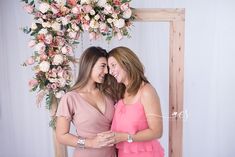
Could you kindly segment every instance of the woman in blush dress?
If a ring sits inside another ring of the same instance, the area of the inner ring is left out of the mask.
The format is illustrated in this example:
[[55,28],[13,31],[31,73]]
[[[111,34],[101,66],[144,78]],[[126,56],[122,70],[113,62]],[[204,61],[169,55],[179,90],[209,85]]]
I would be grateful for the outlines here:
[[[160,105],[160,101],[157,93],[154,87],[148,81],[144,74],[144,69],[142,64],[136,55],[129,48],[123,47],[118,47],[113,49],[109,52],[108,63],[110,71],[109,70],[110,74],[114,76],[122,88],[120,88],[119,93],[123,97],[115,104],[115,112],[111,128],[115,135],[114,139],[118,150],[118,157],[164,157],[164,151],[158,140],[162,135],[162,115]],[[109,133],[110,135],[113,133]]]
[[[98,134],[104,132],[109,133],[114,112],[114,105],[115,95],[110,87],[114,87],[115,82],[113,83],[109,81],[113,80],[111,78],[115,81],[115,79],[108,74],[107,59],[107,52],[103,49],[99,47],[90,47],[84,51],[80,59],[78,79],[74,86],[72,87],[71,91],[66,93],[62,98],[59,104],[57,112],[56,134],[58,141],[62,144],[70,146],[75,147],[74,157],[115,157],[115,149],[113,145],[113,139],[110,138],[114,136],[113,132],[105,136]],[[71,121],[76,128],[77,135],[70,133],[70,127]],[[109,84],[112,83],[112,86]]]

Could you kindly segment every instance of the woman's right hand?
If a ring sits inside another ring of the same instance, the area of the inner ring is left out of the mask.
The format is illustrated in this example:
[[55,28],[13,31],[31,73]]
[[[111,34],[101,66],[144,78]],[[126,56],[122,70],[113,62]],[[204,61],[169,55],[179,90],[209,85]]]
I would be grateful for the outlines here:
[[106,131],[108,132],[103,132],[98,134],[93,138],[91,139],[87,139],[85,143],[85,147],[96,148],[109,147],[114,145],[115,141],[115,139],[113,137],[116,135],[110,131]]

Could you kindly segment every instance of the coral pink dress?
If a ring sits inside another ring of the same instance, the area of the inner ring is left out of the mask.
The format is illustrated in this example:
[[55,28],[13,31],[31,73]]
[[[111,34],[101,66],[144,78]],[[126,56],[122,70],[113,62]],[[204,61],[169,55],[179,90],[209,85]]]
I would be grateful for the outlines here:
[[[119,100],[115,106],[116,107],[114,116],[111,129],[113,130],[111,131],[121,132],[125,132],[131,134],[135,134],[139,131],[144,130],[148,128],[147,120],[145,114],[143,105],[139,102],[133,104],[127,105],[124,104],[123,100]],[[164,151],[157,139],[152,140],[143,142],[134,142],[130,143],[126,142],[121,142],[117,144],[116,143],[116,148],[118,148],[118,157],[163,157],[164,155]]]
[[[112,120],[114,112],[114,105],[113,101],[112,101],[106,97],[105,100],[106,102],[105,113],[103,114],[81,97],[80,94],[74,91],[73,91],[66,93],[62,98],[59,104],[56,116],[62,116],[69,120],[73,123],[76,128],[76,129],[78,136],[85,138],[92,138],[96,136],[96,134],[102,132],[110,130]],[[76,147],[73,157],[114,157],[115,155],[115,148],[113,147],[106,147],[97,149],[91,148],[87,148],[83,149],[78,147]]]

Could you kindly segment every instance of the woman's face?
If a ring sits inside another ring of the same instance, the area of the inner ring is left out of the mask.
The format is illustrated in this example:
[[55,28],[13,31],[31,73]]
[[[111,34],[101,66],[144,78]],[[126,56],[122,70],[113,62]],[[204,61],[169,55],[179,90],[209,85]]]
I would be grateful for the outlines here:
[[126,71],[122,68],[115,58],[111,56],[111,57],[108,58],[109,73],[113,76],[114,76],[118,83],[124,83],[126,86],[127,82],[127,75]]
[[105,57],[100,57],[95,64],[92,69],[91,75],[91,79],[95,82],[99,83],[103,83],[104,81],[105,75],[108,73],[107,60]]

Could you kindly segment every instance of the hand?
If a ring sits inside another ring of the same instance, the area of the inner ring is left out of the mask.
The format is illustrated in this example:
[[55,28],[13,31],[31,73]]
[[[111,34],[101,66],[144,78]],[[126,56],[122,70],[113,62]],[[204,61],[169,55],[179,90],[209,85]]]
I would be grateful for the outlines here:
[[115,134],[110,131],[108,131],[106,132],[100,133],[96,135],[97,136],[92,139],[88,140],[87,141],[87,146],[89,147],[96,148],[109,147],[114,145],[115,141],[115,139],[113,138]]

